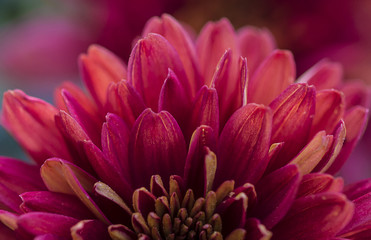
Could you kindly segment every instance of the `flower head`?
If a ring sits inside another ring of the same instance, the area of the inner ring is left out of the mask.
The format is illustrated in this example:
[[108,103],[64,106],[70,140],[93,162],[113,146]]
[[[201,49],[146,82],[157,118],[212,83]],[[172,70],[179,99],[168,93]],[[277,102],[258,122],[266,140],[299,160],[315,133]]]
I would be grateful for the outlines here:
[[352,96],[342,92],[347,86],[342,84],[339,65],[326,61],[321,62],[295,81],[295,67],[291,52],[274,49],[274,41],[267,31],[246,27],[236,32],[226,19],[206,25],[195,41],[173,17],[166,15],[149,20],[142,37],[134,47],[127,66],[110,52],[98,46],[93,46],[79,59],[82,76],[90,96],[71,83],[66,83],[56,91],[56,107],[41,100],[30,97],[18,90],[7,92],[4,96],[3,123],[40,167],[40,177],[37,168],[8,158],[0,158],[1,184],[0,202],[2,207],[0,215],[2,233],[13,236],[9,229],[24,239],[261,239],[329,239],[337,237],[354,238],[369,234],[368,219],[363,213],[369,210],[369,180],[348,187],[343,192],[343,180],[330,175],[339,170],[360,137],[367,119],[367,109],[359,104],[369,96],[357,91],[360,101],[354,104]]

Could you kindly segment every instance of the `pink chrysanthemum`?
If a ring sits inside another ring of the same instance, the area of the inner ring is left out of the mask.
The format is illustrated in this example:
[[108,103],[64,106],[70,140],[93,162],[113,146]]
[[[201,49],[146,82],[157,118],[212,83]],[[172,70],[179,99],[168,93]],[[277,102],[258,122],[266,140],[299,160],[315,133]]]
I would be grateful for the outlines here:
[[295,67],[291,52],[274,49],[274,41],[267,31],[246,27],[236,32],[227,20],[207,24],[196,40],[175,20],[166,15],[149,21],[141,38],[133,49],[127,67],[114,55],[101,47],[93,46],[80,59],[82,76],[90,96],[68,82],[56,92],[56,107],[41,100],[30,97],[18,90],[5,92],[3,107],[3,123],[38,166],[33,166],[8,158],[0,158],[0,222],[0,236],[23,239],[49,240],[54,239],[265,239],[363,239],[371,236],[370,221],[371,179],[343,188],[343,180],[330,175],[338,171],[359,139],[367,120],[368,93],[362,86],[342,84],[341,67],[325,60],[308,71],[295,82]]

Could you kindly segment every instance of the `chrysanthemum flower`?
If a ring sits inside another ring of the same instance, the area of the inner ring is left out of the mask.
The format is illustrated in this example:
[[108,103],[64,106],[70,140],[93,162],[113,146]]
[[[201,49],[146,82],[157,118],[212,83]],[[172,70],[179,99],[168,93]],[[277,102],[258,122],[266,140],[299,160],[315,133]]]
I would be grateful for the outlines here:
[[0,221],[0,234],[8,238],[47,240],[54,239],[309,239],[363,239],[370,236],[370,179],[343,189],[343,180],[331,176],[338,171],[358,140],[365,126],[368,110],[360,105],[367,103],[367,94],[362,94],[362,88],[347,92],[348,86],[342,84],[341,69],[337,64],[324,61],[313,67],[295,82],[295,65],[290,51],[274,50],[274,41],[268,31],[245,27],[236,33],[227,20],[207,24],[196,40],[175,20],[166,15],[149,21],[140,40],[135,44],[127,67],[111,53],[101,47],[93,46],[80,59],[81,73],[90,95],[71,84],[65,84],[56,91],[56,107],[41,100],[30,97],[19,90],[5,92],[3,108],[3,123],[39,167],[29,165],[10,158],[0,158]]

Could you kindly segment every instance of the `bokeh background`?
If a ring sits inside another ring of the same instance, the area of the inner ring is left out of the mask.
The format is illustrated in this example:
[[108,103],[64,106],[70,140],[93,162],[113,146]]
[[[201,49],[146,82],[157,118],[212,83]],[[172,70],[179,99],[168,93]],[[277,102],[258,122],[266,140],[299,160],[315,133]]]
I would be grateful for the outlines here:
[[[228,17],[236,29],[244,25],[253,25],[269,29],[277,39],[277,47],[293,51],[297,66],[298,76],[315,63],[324,57],[342,63],[344,67],[344,77],[350,81],[360,80],[371,84],[371,0],[253,0],[100,0],[0,0],[0,88],[1,94],[7,89],[20,88],[28,94],[42,98],[50,102],[53,102],[53,89],[63,81],[69,80],[79,83],[77,60],[78,55],[86,50],[90,44],[97,43],[111,50],[127,61],[133,41],[140,33],[146,21],[152,16],[160,15],[165,12],[173,14],[179,20],[191,26],[198,32],[207,21],[219,19],[223,17]],[[369,127],[363,139],[343,169],[342,174],[348,183],[371,176],[371,127]],[[20,149],[2,127],[0,133],[0,155],[11,156],[27,160]]]

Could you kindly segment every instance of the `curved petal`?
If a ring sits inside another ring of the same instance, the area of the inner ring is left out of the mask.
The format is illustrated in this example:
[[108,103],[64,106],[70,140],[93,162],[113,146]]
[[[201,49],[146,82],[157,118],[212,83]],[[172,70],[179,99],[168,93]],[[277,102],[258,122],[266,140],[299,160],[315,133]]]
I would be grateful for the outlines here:
[[306,83],[310,85],[314,85],[317,90],[321,90],[328,89],[337,88],[341,82],[343,77],[343,70],[341,64],[329,61],[330,60],[322,60],[316,64],[300,76],[297,81],[299,83]]
[[284,142],[283,146],[274,162],[271,161],[268,168],[271,170],[276,169],[282,166],[292,159],[305,145],[307,143],[310,132],[310,130],[315,109],[315,88],[304,84],[292,84],[271,103],[270,106],[273,112],[272,139],[272,143]]
[[137,188],[138,187],[147,186],[150,181],[151,176],[157,174],[161,176],[162,178],[167,179],[173,174],[181,175],[183,171],[186,155],[186,147],[183,135],[176,121],[168,112],[164,111],[157,113],[152,112],[150,109],[146,109],[139,117],[134,125],[130,136],[129,147],[129,165],[132,179],[133,187]]
[[69,194],[76,195],[89,209],[96,217],[105,223],[109,223],[108,219],[104,215],[93,200],[89,194],[89,193],[93,193],[93,189],[94,183],[98,181],[86,172],[85,171],[70,163],[59,159],[48,159],[41,167],[41,175],[43,179],[45,184],[50,191]]
[[270,109],[262,105],[248,104],[234,113],[227,123],[222,132],[218,144],[218,158],[217,183],[220,185],[221,181],[233,179],[236,181],[236,186],[240,186],[247,182],[256,183],[263,174],[268,163],[268,150],[270,145],[270,141],[272,124],[272,115]]
[[4,126],[14,137],[31,157],[40,165],[49,157],[61,157],[68,160],[71,159],[68,149],[61,134],[56,126],[54,117],[58,114],[58,110],[51,105],[39,99],[28,96],[20,90],[15,90],[4,93],[2,112],[2,122]]
[[299,239],[303,240],[322,239],[330,239],[336,235],[341,229],[345,227],[352,217],[354,208],[354,204],[347,200],[345,196],[339,193],[322,193],[320,194],[311,195],[296,200],[287,215],[272,230],[273,234],[277,240],[290,240]]
[[261,62],[263,62],[266,57],[272,52],[275,47],[275,42],[274,38],[270,32],[266,29],[259,29],[251,26],[247,26],[242,28],[238,30],[238,40],[240,51],[242,56],[247,58],[247,64],[249,71],[250,78],[255,72]]
[[71,235],[73,239],[86,240],[96,240],[109,239],[108,228],[108,226],[97,220],[83,220],[71,227]]
[[143,37],[150,33],[156,33],[160,34],[165,37],[178,53],[184,67],[186,73],[189,80],[191,80],[192,97],[194,97],[201,85],[201,79],[198,61],[197,62],[195,46],[190,37],[183,27],[171,16],[167,14],[163,14],[160,18],[156,17],[151,18],[147,23],[143,31],[142,35]]
[[108,87],[111,82],[117,82],[126,77],[126,68],[119,58],[112,53],[106,49],[100,46],[96,45],[91,45],[88,50],[87,56],[84,54],[80,56],[79,62],[81,74],[84,81],[91,95],[98,105],[102,107],[106,104],[106,92]]
[[299,187],[298,193],[297,194],[297,198],[308,196],[312,194],[316,194],[324,192],[341,192],[343,188],[344,182],[342,178],[334,178],[333,176],[326,174],[314,173],[310,173],[312,174],[308,174],[304,175]]
[[273,100],[291,84],[294,82],[296,73],[295,63],[291,52],[283,50],[275,50],[260,65],[252,77],[249,82],[248,89],[248,102],[251,102],[268,105]]
[[185,90],[187,98],[191,96],[190,83],[184,71],[182,63],[178,54],[172,45],[163,37],[157,34],[152,33],[143,39],[139,40],[133,49],[129,60],[128,71],[128,81],[143,98],[146,105],[156,111],[157,111],[158,100],[162,85],[166,78],[168,73],[168,68],[172,69],[179,79],[182,86]]

